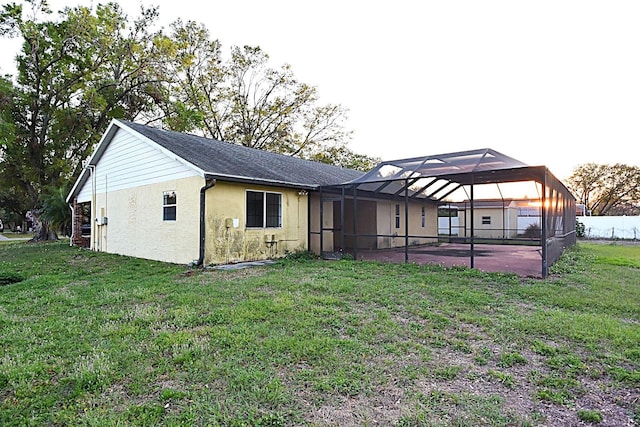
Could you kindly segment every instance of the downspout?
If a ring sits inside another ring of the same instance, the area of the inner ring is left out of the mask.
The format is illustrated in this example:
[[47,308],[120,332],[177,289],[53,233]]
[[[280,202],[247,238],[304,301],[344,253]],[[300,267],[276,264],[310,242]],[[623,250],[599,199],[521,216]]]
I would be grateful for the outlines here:
[[205,175],[205,184],[200,190],[200,229],[199,234],[200,238],[199,247],[199,257],[196,264],[198,266],[202,266],[204,262],[205,252],[205,233],[206,229],[205,225],[206,215],[205,217],[206,203],[206,191],[216,185],[216,180]]
[[405,244],[404,253],[405,263],[408,263],[409,259],[408,253],[409,237],[409,215],[408,208],[409,210],[408,201],[408,192],[409,186],[408,179],[405,179],[404,187],[405,193],[404,197],[405,221]]

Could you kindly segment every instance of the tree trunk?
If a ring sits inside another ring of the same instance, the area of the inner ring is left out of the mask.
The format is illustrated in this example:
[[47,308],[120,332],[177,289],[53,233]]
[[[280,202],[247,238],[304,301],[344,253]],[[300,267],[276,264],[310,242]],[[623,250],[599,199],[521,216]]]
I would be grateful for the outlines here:
[[51,224],[47,221],[40,218],[37,211],[32,210],[32,211],[27,212],[27,219],[31,221],[33,225],[34,231],[34,235],[30,242],[51,241],[55,241],[59,240],[59,239],[55,231],[51,228]]

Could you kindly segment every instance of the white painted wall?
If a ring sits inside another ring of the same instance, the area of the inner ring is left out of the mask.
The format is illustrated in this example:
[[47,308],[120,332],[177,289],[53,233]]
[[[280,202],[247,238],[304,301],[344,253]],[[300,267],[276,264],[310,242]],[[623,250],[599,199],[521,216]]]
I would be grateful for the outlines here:
[[[114,136],[100,159],[96,168],[95,176],[96,194],[132,188],[185,178],[199,176],[197,172],[178,161],[169,157],[158,148],[138,138],[132,133],[119,129]],[[92,184],[90,178],[79,192],[78,197],[78,203],[91,202]]]
[[[199,199],[199,190],[204,184],[202,177],[191,177],[177,180],[173,180],[121,190],[98,194],[96,198],[97,216],[105,215],[108,219],[107,224],[99,225],[94,221],[92,242],[94,250],[168,262],[187,264],[199,258],[199,222],[200,218]],[[177,193],[176,221],[163,221],[163,194],[166,190]]]
[[625,239],[640,239],[640,216],[579,216],[576,220],[585,225],[585,237],[590,238]]
[[[522,217],[518,216],[514,225],[512,221],[505,225],[510,231],[509,237],[517,237],[517,235],[523,234],[529,225],[536,223],[540,226],[540,217]],[[451,235],[456,236],[464,236],[464,227],[460,220],[460,217],[451,217]],[[449,235],[449,217],[438,217],[438,233],[442,235]],[[515,225],[516,229],[512,229]]]
[[[78,193],[78,203],[92,202],[92,236],[90,246],[94,250],[170,262],[186,264],[197,259],[199,255],[199,189],[205,182],[197,171],[187,166],[158,147],[133,133],[122,129],[118,129],[96,165],[94,177],[88,179]],[[175,191],[177,195],[177,219],[173,221],[163,221],[163,195],[164,191]]]

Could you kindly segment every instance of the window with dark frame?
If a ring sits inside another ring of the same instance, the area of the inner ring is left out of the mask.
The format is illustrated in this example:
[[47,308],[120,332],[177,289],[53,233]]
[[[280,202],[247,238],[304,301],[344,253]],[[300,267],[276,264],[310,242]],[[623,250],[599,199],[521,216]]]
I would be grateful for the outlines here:
[[424,206],[422,206],[421,211],[421,226],[423,229],[426,225],[426,210]]
[[266,193],[266,228],[276,228],[281,227],[281,194],[277,193]]
[[395,206],[395,228],[398,229],[400,228],[400,206],[401,205],[397,204]]
[[175,191],[167,191],[163,193],[163,221],[175,221],[177,216],[177,197]]
[[485,225],[490,225],[491,223],[491,217],[489,216],[482,216],[482,224]]
[[263,213],[264,205],[264,192],[246,191],[246,227],[258,227],[262,228],[264,225],[264,217]]
[[258,191],[246,191],[246,228],[278,228],[282,226],[282,195],[279,193],[274,193]]

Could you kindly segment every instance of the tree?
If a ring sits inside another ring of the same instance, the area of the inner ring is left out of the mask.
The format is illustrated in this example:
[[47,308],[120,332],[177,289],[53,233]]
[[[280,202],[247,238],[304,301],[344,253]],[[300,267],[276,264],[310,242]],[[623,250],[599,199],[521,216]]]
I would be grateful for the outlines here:
[[29,208],[26,195],[19,186],[19,181],[16,175],[16,164],[13,162],[6,161],[7,157],[12,158],[14,153],[7,153],[7,147],[14,147],[9,143],[15,139],[15,127],[12,115],[12,108],[14,89],[12,82],[8,78],[0,77],[0,210],[0,217],[4,222],[6,226],[15,227],[16,224],[21,224],[24,219],[24,214]]
[[[116,3],[98,4],[95,9],[83,7],[66,8],[53,20],[45,0],[24,0],[23,5],[5,4],[0,11],[0,37],[20,37],[24,44],[17,58],[17,75],[0,80],[0,199],[12,201],[12,209],[28,211],[37,225],[35,240],[54,238],[56,234],[50,232],[52,217],[45,214],[47,195],[57,194],[81,173],[84,161],[90,154],[112,118],[147,121],[162,120],[173,130],[198,132],[207,136],[255,148],[360,167],[372,159],[352,152],[345,145],[351,133],[343,128],[347,110],[338,105],[320,105],[316,88],[297,81],[289,66],[273,69],[267,66],[268,56],[258,47],[232,48],[230,60],[222,61],[219,41],[212,40],[205,26],[177,21],[172,25],[172,36],[150,31],[158,16],[157,8],[142,9],[139,16],[131,21]],[[25,19],[24,6],[32,8],[33,12]]]
[[[23,6],[14,4],[5,5],[0,16],[0,35],[22,37],[23,47],[17,58],[18,72],[14,84],[9,86],[5,80],[0,88],[3,101],[0,114],[12,123],[12,132],[0,141],[1,178],[17,187],[26,197],[32,217],[37,221],[42,208],[42,195],[65,187],[82,170],[82,161],[87,158],[111,118],[123,118],[132,120],[139,116],[153,112],[162,78],[158,76],[157,54],[154,36],[147,31],[157,17],[157,9],[144,9],[139,17],[127,28],[128,19],[117,4],[97,5],[95,12],[85,7],[67,8],[61,14],[61,20],[24,19]],[[48,221],[43,220],[34,240],[53,238]],[[38,15],[51,15],[46,3],[29,0],[25,3],[31,5]]]
[[348,157],[360,166],[365,163],[372,163],[375,159],[353,153],[346,145],[352,133],[344,128],[347,110],[339,105],[320,105],[317,89],[297,80],[289,64],[276,69],[268,66],[269,56],[258,47],[232,47],[229,60],[223,61],[220,42],[212,40],[206,28],[191,21],[184,23],[179,20],[172,24],[172,34],[169,42],[173,45],[171,65],[172,81],[168,91],[173,98],[165,110],[165,121],[173,130],[194,131],[209,137],[246,146],[304,158],[337,163]]
[[589,163],[577,167],[567,181],[567,185],[574,193],[579,203],[584,204],[593,215],[614,215],[625,210],[629,212],[630,206],[640,206],[640,167],[630,166],[622,164],[604,165]]
[[346,168],[367,172],[374,168],[381,160],[378,158],[372,157],[354,152],[344,145],[335,146],[329,147],[312,155],[311,160],[335,165]]
[[40,218],[46,220],[51,225],[51,229],[60,232],[66,236],[70,236],[72,228],[72,220],[73,220],[70,207],[66,202],[66,198],[69,190],[66,186],[51,190],[42,196],[42,206]]

